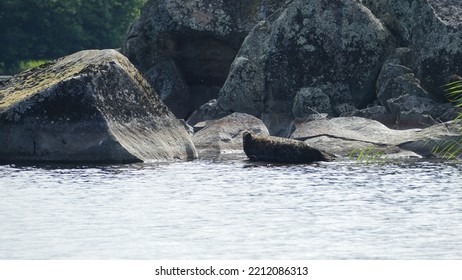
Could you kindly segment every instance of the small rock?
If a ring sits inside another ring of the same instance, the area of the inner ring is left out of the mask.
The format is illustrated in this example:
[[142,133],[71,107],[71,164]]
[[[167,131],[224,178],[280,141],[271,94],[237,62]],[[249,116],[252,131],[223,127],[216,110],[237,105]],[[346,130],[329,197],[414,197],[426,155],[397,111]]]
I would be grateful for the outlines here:
[[242,134],[246,131],[251,131],[254,133],[262,135],[269,135],[268,130],[262,121],[250,115],[243,113],[235,113],[217,120],[207,121],[206,126],[195,134],[192,139],[198,151],[200,157],[216,156],[222,154],[238,153],[243,153],[242,138]]

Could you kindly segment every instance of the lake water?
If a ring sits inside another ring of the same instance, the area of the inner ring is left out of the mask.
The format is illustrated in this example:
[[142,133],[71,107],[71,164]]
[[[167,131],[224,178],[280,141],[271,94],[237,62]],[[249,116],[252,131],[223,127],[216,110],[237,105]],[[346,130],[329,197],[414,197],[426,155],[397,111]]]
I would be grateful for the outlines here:
[[159,164],[152,163],[108,166],[0,166],[0,259],[462,259],[462,168],[460,164],[422,162],[394,164],[368,164],[357,162],[342,162],[284,166],[250,163],[241,157],[229,160],[213,161],[205,160]]

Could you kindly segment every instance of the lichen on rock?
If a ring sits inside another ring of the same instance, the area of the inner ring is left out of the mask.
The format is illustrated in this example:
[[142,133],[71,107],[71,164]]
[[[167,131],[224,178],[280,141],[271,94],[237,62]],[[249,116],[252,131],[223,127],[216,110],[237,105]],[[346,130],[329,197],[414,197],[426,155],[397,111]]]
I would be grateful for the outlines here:
[[157,160],[194,159],[197,154],[189,136],[184,128],[163,103],[145,80],[124,56],[113,50],[87,50],[70,55],[15,76],[7,81],[0,89],[0,162],[29,161],[58,162],[127,162]]
[[[228,75],[230,67],[242,43],[247,35],[258,22],[269,17],[285,4],[285,1],[275,0],[162,0],[154,0],[146,3],[139,19],[131,27],[127,34],[122,51],[146,77],[165,102],[179,118],[184,118],[202,105],[213,99],[217,98],[219,90],[223,85]],[[213,94],[212,96],[193,89],[198,86]],[[168,69],[158,69],[164,65],[168,65]]]
[[[241,104],[254,105],[254,108],[245,108],[246,112],[252,111],[257,116],[263,119],[273,134],[280,135],[286,133],[283,129],[292,118],[290,110],[293,106],[294,98],[301,88],[334,85],[331,98],[332,106],[348,102],[355,106],[363,106],[375,99],[375,82],[382,64],[394,46],[394,41],[390,33],[373,15],[369,10],[356,1],[307,1],[295,0],[290,3],[277,20],[266,23],[266,30],[261,26],[257,26],[245,40],[218,99],[220,105],[227,110],[240,111]],[[233,91],[229,88],[255,88],[250,96],[244,91]],[[239,60],[248,61],[245,65],[235,63]],[[338,94],[342,89],[349,89],[346,94]],[[262,104],[254,102],[257,95]],[[286,119],[278,124],[271,123],[271,122]],[[244,73],[252,73],[252,77],[247,77]],[[265,85],[256,88],[260,84]]]

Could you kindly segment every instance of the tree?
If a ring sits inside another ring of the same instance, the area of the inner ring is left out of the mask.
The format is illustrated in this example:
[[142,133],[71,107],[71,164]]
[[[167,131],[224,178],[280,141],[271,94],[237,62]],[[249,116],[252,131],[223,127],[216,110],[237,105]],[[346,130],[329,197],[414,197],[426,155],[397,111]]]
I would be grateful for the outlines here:
[[16,71],[20,61],[42,59],[47,60],[63,56],[83,49],[104,48],[116,48],[121,46],[124,35],[129,25],[139,14],[140,8],[148,0],[21,0],[0,0],[0,71],[11,73]]

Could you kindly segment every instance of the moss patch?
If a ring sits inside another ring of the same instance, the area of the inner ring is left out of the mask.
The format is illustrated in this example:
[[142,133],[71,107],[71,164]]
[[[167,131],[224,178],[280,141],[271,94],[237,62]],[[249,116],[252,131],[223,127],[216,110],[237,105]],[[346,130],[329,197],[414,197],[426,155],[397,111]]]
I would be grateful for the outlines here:
[[118,59],[117,55],[121,55],[114,51],[103,51],[94,50],[90,51],[85,51],[76,53],[42,65],[38,67],[21,73],[8,80],[0,90],[0,113],[17,104],[48,88],[52,87],[62,81],[71,78],[80,74],[90,67],[107,63]]

